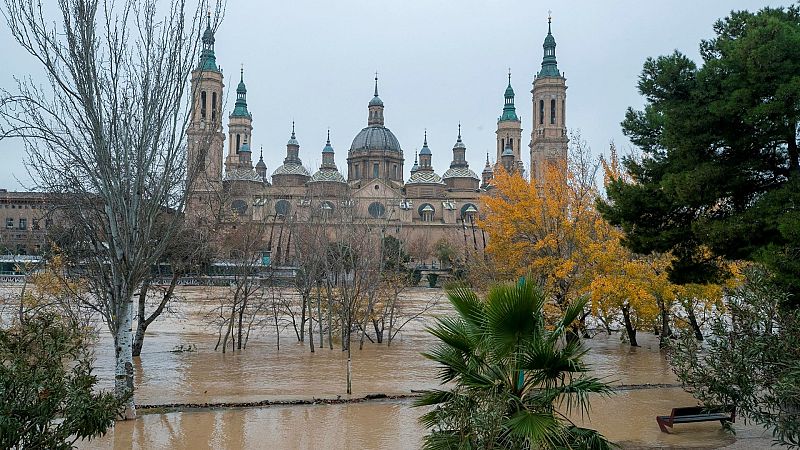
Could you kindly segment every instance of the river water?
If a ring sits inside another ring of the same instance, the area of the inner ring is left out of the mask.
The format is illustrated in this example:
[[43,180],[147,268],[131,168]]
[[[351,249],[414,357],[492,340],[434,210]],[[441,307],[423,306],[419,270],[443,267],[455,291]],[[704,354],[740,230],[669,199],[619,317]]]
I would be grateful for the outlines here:
[[[176,303],[174,313],[150,326],[141,358],[135,364],[137,404],[209,403],[346,397],[346,355],[336,345],[310,352],[307,343],[298,343],[292,329],[283,330],[278,351],[273,329],[252,334],[246,351],[232,353],[215,352],[216,330],[205,320],[211,297],[204,288],[183,288],[181,292],[186,301]],[[135,421],[118,423],[106,436],[79,444],[79,448],[200,449],[418,449],[425,432],[416,421],[422,411],[412,408],[409,400],[388,400],[349,404],[206,409],[160,414],[144,414]],[[756,426],[736,423],[737,436],[726,434],[716,422],[681,425],[670,434],[661,433],[654,419],[657,414],[668,414],[672,407],[694,405],[692,397],[677,387],[650,389],[620,389],[610,398],[593,398],[590,418],[572,417],[577,423],[597,429],[625,448],[729,448],[749,449],[770,448],[769,438]],[[396,395],[437,387],[436,366],[419,354],[435,344],[425,329],[436,316],[450,313],[445,298],[437,306],[402,330],[391,346],[366,343],[362,351],[353,348],[353,397],[376,393]],[[641,347],[632,349],[615,335],[599,334],[586,343],[591,349],[586,358],[596,375],[607,378],[613,385],[673,384],[677,383],[658,347],[657,338],[643,333],[639,340]],[[97,348],[97,370],[102,386],[110,388],[113,378],[113,349],[108,333],[102,333]],[[431,296],[443,297],[440,290],[417,288],[405,294],[420,304]],[[173,352],[178,347],[196,346],[196,352]]]

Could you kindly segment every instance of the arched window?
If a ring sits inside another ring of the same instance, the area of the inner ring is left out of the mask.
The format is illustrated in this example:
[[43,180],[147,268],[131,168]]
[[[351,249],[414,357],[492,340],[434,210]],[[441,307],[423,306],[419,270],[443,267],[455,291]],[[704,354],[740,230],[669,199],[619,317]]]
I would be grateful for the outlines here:
[[565,100],[562,99],[561,119],[561,123],[563,127],[566,122],[565,117]]
[[321,203],[320,208],[323,217],[326,218],[330,217],[332,213],[333,213],[335,208],[332,202],[326,200]]
[[243,200],[239,199],[232,201],[231,207],[232,211],[238,214],[239,215],[244,215],[247,210],[248,206],[247,205]]
[[435,209],[431,204],[427,203],[423,203],[418,209],[418,213],[423,222],[432,222],[435,213]]
[[550,115],[550,124],[555,124],[556,122],[556,101],[555,99],[551,99],[551,103],[550,108],[551,106]]
[[380,170],[379,167],[379,163],[375,162],[377,163],[373,163],[373,178],[379,178],[379,174]]
[[213,91],[212,95],[212,99],[211,112],[212,112],[211,117],[212,121],[216,121],[217,111],[217,93]]
[[383,218],[385,215],[385,205],[380,202],[374,202],[369,205],[368,210],[369,215],[373,218]]
[[235,148],[237,154],[241,145],[241,136],[242,135],[238,134],[236,136],[236,146]]
[[539,123],[542,124],[544,123],[544,101],[542,100],[540,100],[539,105]]
[[201,119],[206,119],[207,111],[207,104],[206,106],[207,98],[206,91],[202,91],[201,94]]
[[512,150],[514,149],[514,145],[513,138],[509,138],[509,148],[510,146]]
[[505,139],[503,138],[501,138],[501,150],[500,148],[501,154],[504,149],[505,147]]
[[396,180],[397,178],[398,180],[398,167],[395,163],[393,166],[393,176],[392,178]]
[[478,211],[477,206],[471,203],[466,203],[468,204],[464,204],[460,210],[461,218],[466,223],[474,223],[476,220]]

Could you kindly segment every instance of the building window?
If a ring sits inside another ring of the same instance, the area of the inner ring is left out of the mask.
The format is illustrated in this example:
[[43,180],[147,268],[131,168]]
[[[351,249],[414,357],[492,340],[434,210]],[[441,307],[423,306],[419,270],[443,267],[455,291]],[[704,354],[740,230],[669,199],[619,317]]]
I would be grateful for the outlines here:
[[379,163],[374,163],[373,166],[373,178],[379,178]]
[[501,147],[500,151],[502,155],[502,152],[505,148],[505,139],[503,138],[501,138]]
[[539,105],[539,124],[543,124],[544,122],[544,101],[542,100],[540,100]]
[[432,222],[435,213],[435,209],[432,205],[428,203],[423,203],[418,209],[418,213],[420,217],[423,222]]
[[514,147],[513,138],[509,138],[509,146],[513,151]]
[[562,127],[563,127],[566,121],[565,120],[565,100],[562,99],[562,106],[561,113],[562,123],[561,121]]
[[205,91],[201,91],[201,119],[206,119],[207,109],[206,102],[207,104],[207,96]]
[[237,134],[236,137],[236,148],[235,146],[236,154],[237,152],[238,154],[241,143],[241,138],[240,134]]
[[334,210],[334,206],[332,202],[326,200],[321,203],[321,210],[323,218],[329,218],[333,212]]
[[550,119],[550,123],[555,125],[556,121],[556,100],[552,98],[551,102]]
[[8,229],[12,229],[14,226],[14,219],[12,218],[7,218],[6,221],[6,228]]
[[38,230],[40,229],[39,220],[37,219],[32,219],[32,229],[34,230]]
[[284,199],[278,201],[275,205],[275,209],[276,215],[280,217],[284,217],[288,215],[291,208],[290,202]]
[[358,163],[354,164],[354,171],[355,177],[358,177],[360,174],[360,168]]
[[385,215],[385,205],[380,202],[374,202],[369,205],[368,210],[369,215],[373,218],[383,218]]
[[21,230],[26,230],[27,228],[27,219],[25,218],[20,218],[18,224],[18,228]]
[[216,121],[217,111],[217,93],[213,91],[212,96],[211,115],[212,121]]
[[393,179],[397,180],[398,179],[398,167],[395,163],[393,166]]

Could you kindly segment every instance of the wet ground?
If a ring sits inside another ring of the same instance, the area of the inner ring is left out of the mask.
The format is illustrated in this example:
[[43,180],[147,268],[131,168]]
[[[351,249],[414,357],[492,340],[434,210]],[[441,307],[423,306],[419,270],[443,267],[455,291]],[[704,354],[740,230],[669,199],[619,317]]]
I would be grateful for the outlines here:
[[[209,403],[346,397],[346,356],[337,345],[310,353],[307,343],[298,343],[292,330],[282,332],[280,352],[272,329],[252,335],[246,351],[224,354],[214,351],[216,329],[205,324],[204,313],[209,307],[208,294],[201,288],[183,288],[187,301],[177,305],[175,314],[153,325],[146,339],[142,358],[136,363],[137,404]],[[204,448],[263,449],[418,449],[425,431],[416,423],[420,412],[406,400],[327,405],[211,409],[143,415],[134,422],[119,423],[107,436],[81,444],[81,448],[198,449]],[[771,448],[769,439],[758,427],[736,423],[737,436],[724,432],[716,422],[678,426],[672,434],[660,433],[654,416],[668,413],[672,407],[694,405],[692,397],[677,387],[651,389],[619,389],[612,398],[593,398],[590,419],[578,422],[598,430],[625,448],[729,448],[750,449]],[[435,315],[449,314],[445,300],[421,321],[408,325],[391,346],[366,343],[363,351],[353,350],[353,397],[374,393],[405,394],[437,386],[435,365],[419,355],[435,342],[424,330]],[[586,343],[591,349],[586,359],[596,373],[618,385],[675,385],[676,380],[652,335],[640,335],[641,348],[631,348],[614,335],[599,334]],[[104,332],[97,350],[97,372],[106,387],[111,385],[113,369],[110,338]],[[441,295],[441,291],[419,288],[407,294],[422,301],[430,295]],[[190,352],[172,352],[178,346],[197,348]]]

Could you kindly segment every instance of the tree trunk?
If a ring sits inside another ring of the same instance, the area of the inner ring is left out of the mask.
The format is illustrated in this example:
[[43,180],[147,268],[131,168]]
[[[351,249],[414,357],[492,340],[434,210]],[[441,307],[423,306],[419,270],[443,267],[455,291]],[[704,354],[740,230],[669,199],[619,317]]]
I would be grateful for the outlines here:
[[315,352],[313,333],[312,307],[310,297],[310,289],[307,296],[309,299],[306,303],[308,308],[308,328],[309,346],[311,353]]
[[[301,303],[301,311],[300,330],[298,338],[300,342],[305,342],[305,334],[304,329],[306,318],[306,309],[308,302],[308,297],[307,293],[303,293]],[[310,315],[310,309],[309,311],[309,317]]]
[[321,311],[321,301],[319,281],[316,285],[317,297],[317,306],[318,320],[319,342],[319,348],[324,348],[323,335],[323,327]]
[[698,322],[694,311],[693,304],[690,302],[686,308],[688,314],[688,318],[693,331],[694,331],[695,336],[698,341],[703,341],[704,339],[703,335]]
[[790,172],[800,172],[800,152],[798,151],[797,138],[796,125],[793,124],[791,133],[787,140],[788,147],[789,165]]
[[660,348],[664,348],[668,345],[668,340],[672,335],[671,329],[669,323],[669,311],[667,310],[666,303],[661,297],[657,297],[657,302],[659,309],[661,324],[661,328],[659,336],[659,342]]
[[637,330],[633,327],[630,315],[630,307],[626,305],[622,307],[624,323],[631,347],[638,347],[638,344],[636,336]]
[[121,415],[122,420],[130,420],[136,418],[136,410],[133,396],[134,388],[134,383],[132,357],[132,329],[133,307],[133,300],[132,295],[124,299],[119,299],[119,315],[117,318],[117,326],[114,338],[115,342],[115,393],[118,398],[128,397]]
[[167,304],[173,296],[180,274],[173,273],[169,286],[155,310],[149,316],[145,317],[145,306],[146,296],[150,285],[148,281],[144,283],[139,296],[137,327],[134,340],[132,352],[133,357],[140,357],[146,330],[152,322],[162,314]]

